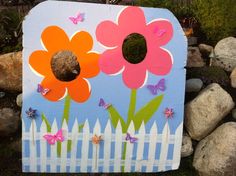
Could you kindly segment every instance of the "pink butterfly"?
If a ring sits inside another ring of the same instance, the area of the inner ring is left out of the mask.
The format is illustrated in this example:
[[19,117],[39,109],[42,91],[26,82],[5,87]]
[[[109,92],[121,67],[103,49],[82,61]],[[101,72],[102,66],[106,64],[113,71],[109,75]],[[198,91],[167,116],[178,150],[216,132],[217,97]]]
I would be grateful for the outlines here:
[[63,131],[61,128],[55,135],[49,134],[47,134],[43,136],[47,141],[50,145],[54,145],[56,141],[57,142],[58,141],[63,142],[64,140]]
[[51,89],[45,88],[43,88],[43,86],[39,84],[38,85],[37,92],[43,94],[41,95],[46,95],[50,90]]
[[153,31],[156,35],[157,34],[158,37],[161,37],[165,32],[166,34],[166,30],[162,29],[160,31],[158,27],[157,27],[153,29],[155,30]]
[[84,20],[84,15],[86,14],[82,13],[77,13],[79,14],[75,17],[69,17],[69,19],[74,23],[72,24],[76,24],[74,25],[78,24],[78,22],[83,22]]
[[174,114],[173,109],[171,108],[166,108],[164,112],[166,118],[172,118]]

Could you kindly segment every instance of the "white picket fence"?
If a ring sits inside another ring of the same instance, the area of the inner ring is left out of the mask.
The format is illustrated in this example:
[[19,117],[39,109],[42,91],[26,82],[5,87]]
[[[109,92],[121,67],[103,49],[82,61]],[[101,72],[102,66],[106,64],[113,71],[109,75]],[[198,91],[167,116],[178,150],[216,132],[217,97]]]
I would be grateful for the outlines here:
[[[23,172],[72,172],[70,173],[79,172],[127,172],[156,172],[169,170],[178,168],[180,161],[180,153],[182,138],[182,134],[183,124],[181,123],[174,134],[170,134],[168,122],[165,125],[161,134],[158,134],[157,124],[154,122],[148,135],[146,132],[144,122],[140,127],[139,131],[135,133],[134,126],[132,121],[127,131],[133,136],[137,137],[138,141],[133,144],[125,140],[126,134],[122,134],[122,128],[119,122],[113,134],[110,121],[108,121],[104,131],[102,133],[100,124],[97,120],[91,134],[88,121],[86,121],[83,128],[83,132],[79,133],[77,120],[75,121],[71,132],[67,132],[64,138],[68,139],[61,143],[61,156],[57,157],[57,143],[54,145],[49,145],[43,137],[47,132],[46,124],[43,122],[39,131],[36,130],[36,122],[33,120],[29,131],[25,131],[24,121],[22,124],[23,128],[22,134],[23,148],[22,152]],[[102,135],[103,141],[103,145],[95,145],[91,143],[91,138],[95,135],[93,134]],[[72,140],[72,144],[70,157],[68,157],[67,146],[67,140],[71,140]],[[58,131],[57,122],[54,120],[51,130],[52,135]],[[126,149],[125,160],[122,160],[122,156],[124,143],[126,143]],[[62,126],[62,130],[68,130],[68,125],[64,122]],[[168,152],[171,152],[172,159],[168,159]],[[156,152],[160,152],[159,158],[156,158]],[[77,147],[78,142],[80,142],[80,148]],[[91,155],[92,150],[92,157],[89,157],[89,150]],[[77,152],[80,152],[80,156],[77,157]],[[171,150],[169,145],[173,145]],[[148,154],[143,154],[147,152],[148,149]],[[102,150],[103,152],[99,154]]]

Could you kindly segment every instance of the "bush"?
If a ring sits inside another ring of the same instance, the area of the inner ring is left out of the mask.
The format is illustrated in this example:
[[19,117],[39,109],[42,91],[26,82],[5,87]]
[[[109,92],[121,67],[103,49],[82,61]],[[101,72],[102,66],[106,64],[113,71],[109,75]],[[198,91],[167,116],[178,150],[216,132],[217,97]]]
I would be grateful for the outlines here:
[[201,26],[202,31],[205,33],[208,41],[208,43],[215,45],[218,41],[226,37],[231,36],[235,36],[236,34],[236,5],[235,0],[193,0],[193,12],[195,15]]
[[21,25],[22,19],[17,11],[12,9],[6,9],[0,12],[0,42],[0,53],[4,53],[21,50],[22,48],[21,44],[22,42],[22,34]]

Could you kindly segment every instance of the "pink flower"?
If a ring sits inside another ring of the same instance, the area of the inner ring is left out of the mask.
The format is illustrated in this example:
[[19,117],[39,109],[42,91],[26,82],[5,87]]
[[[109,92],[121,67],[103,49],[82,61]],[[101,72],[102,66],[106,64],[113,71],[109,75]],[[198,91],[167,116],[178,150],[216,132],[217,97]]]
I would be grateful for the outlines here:
[[[164,75],[168,74],[171,69],[172,65],[172,59],[170,53],[160,47],[169,42],[173,35],[173,31],[172,24],[167,20],[162,19],[153,21],[147,24],[145,18],[144,13],[141,8],[135,7],[126,7],[120,14],[118,20],[118,24],[111,21],[104,21],[99,24],[96,30],[96,36],[98,41],[108,49],[100,56],[99,63],[100,69],[105,73],[110,75],[115,74],[122,73],[124,83],[128,87],[132,89],[136,89],[144,85],[147,78],[148,71],[156,75]],[[123,42],[127,36],[134,33],[142,35],[146,41],[147,52],[145,58],[139,63],[134,64],[129,62],[124,58],[122,50]]]

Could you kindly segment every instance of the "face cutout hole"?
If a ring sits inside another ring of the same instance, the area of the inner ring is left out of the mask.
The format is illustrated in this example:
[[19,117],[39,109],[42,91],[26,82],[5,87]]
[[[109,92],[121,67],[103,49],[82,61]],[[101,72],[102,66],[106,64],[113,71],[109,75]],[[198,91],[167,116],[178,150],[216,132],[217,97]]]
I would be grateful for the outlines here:
[[122,52],[125,59],[126,60],[130,63],[133,64],[137,64],[142,62],[145,58],[147,51],[147,47],[145,38],[141,34],[135,33],[131,33],[133,34],[128,35],[125,39],[122,46]]
[[76,55],[72,52],[67,50],[64,50],[57,52],[52,56],[51,63],[51,68],[53,73],[58,80],[68,82],[74,80],[80,73],[80,66],[77,60],[77,59]]

